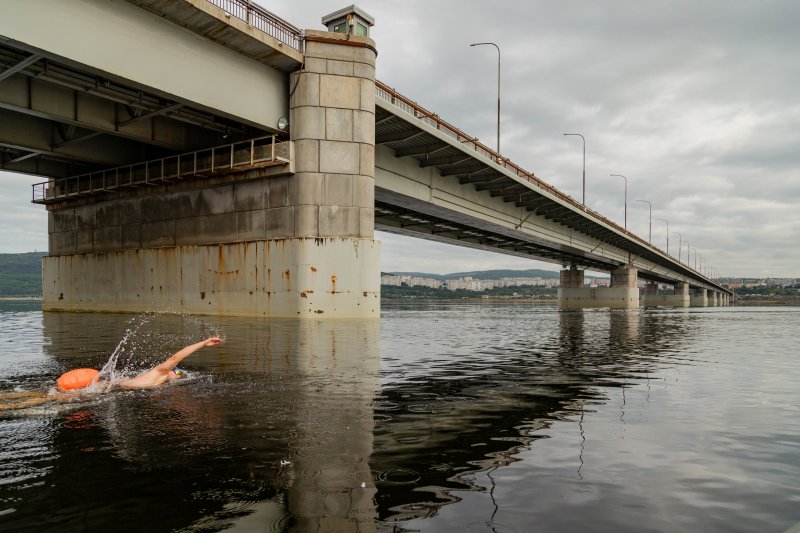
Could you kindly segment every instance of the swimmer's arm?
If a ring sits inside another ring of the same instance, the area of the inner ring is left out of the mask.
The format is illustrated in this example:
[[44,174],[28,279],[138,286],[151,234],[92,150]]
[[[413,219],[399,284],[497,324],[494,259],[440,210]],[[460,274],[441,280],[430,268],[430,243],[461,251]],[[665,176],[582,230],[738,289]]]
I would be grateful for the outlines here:
[[216,337],[212,337],[205,340],[188,346],[177,352],[165,361],[154,368],[155,371],[167,373],[172,370],[184,359],[198,350],[204,347],[216,345],[222,343],[221,339]]

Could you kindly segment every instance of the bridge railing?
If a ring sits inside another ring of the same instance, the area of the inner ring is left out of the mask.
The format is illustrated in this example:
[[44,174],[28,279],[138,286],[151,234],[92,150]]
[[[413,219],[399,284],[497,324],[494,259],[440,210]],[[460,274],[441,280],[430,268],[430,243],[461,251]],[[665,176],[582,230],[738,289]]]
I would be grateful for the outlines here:
[[272,163],[277,164],[289,163],[289,142],[277,142],[274,135],[219,146],[182,154],[59,179],[52,180],[32,185],[32,203],[46,204],[67,199],[77,198],[118,189],[158,185],[168,181],[191,177],[202,177],[261,166]]
[[[519,177],[525,178],[528,182],[567,203],[591,217],[602,222],[646,247],[668,257],[672,256],[604,216],[580,203],[572,197],[550,185],[518,165],[505,158],[490,148],[433,113],[381,82],[376,80],[376,93],[379,98],[392,104],[423,122],[463,144],[469,145],[477,153],[510,171]],[[702,277],[705,277],[687,264],[679,261],[680,264]]]
[[228,14],[244,21],[283,43],[299,51],[301,47],[301,30],[255,3],[249,0],[205,0],[222,9]]

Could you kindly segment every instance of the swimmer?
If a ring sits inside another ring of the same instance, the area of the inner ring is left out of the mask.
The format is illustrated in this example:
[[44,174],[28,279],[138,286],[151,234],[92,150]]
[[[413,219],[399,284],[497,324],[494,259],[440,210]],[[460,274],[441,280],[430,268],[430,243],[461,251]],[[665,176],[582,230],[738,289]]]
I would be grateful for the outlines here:
[[[16,391],[0,392],[0,411],[23,409],[54,401],[69,401],[76,393],[80,394],[83,390],[97,383],[108,388],[109,384],[100,380],[100,372],[94,369],[84,368],[79,368],[66,373],[60,376],[57,381],[57,385],[49,392],[39,391],[20,392]],[[127,389],[136,389],[153,388],[180,377],[180,372],[176,367],[184,359],[201,348],[217,345],[223,342],[218,337],[212,337],[203,341],[187,346],[170,357],[160,364],[148,370],[133,378],[122,379],[114,382],[114,386]]]
[[[212,337],[188,346],[177,352],[160,364],[133,378],[124,379],[114,382],[113,385],[128,389],[154,388],[178,377],[180,372],[176,370],[177,365],[184,359],[201,348],[216,345],[222,342],[218,337]],[[72,391],[78,389],[83,389],[99,382],[100,372],[96,370],[81,368],[63,374],[57,381],[57,390],[62,391]]]

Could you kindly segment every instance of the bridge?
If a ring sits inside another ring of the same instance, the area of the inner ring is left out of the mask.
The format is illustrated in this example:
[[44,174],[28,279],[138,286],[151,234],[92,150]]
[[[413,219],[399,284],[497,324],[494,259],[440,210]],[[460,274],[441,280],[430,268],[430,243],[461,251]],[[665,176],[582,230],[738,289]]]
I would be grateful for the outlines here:
[[[0,169],[46,176],[49,180],[33,187],[33,200],[48,210],[49,253],[43,263],[43,305],[46,310],[140,311],[165,308],[194,313],[305,317],[378,317],[380,243],[374,239],[374,229],[563,264],[559,302],[564,307],[706,306],[727,304],[731,293],[713,280],[575,200],[375,78],[376,44],[367,34],[374,20],[355,6],[323,18],[329,31],[301,30],[248,0],[73,0],[42,0],[34,8],[21,2],[5,6],[0,25]],[[583,274],[586,269],[611,272],[610,288],[585,288]],[[669,295],[658,289],[665,284],[674,288]],[[648,282],[640,298],[639,279]]]

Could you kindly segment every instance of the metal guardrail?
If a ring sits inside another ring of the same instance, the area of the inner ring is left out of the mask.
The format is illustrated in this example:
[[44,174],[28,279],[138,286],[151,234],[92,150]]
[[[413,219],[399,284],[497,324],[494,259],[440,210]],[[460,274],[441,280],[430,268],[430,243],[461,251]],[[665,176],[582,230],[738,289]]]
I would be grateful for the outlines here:
[[301,51],[302,34],[301,30],[255,3],[249,0],[205,0],[222,9],[227,13],[255,27],[274,38],[296,50]]
[[157,185],[171,180],[189,177],[205,177],[209,174],[247,168],[266,163],[289,163],[288,142],[276,142],[276,136],[272,135],[148,161],[85,174],[38,183],[32,186],[32,202],[42,204],[86,196],[117,189]]
[[[475,152],[510,171],[519,177],[524,178],[530,183],[567,203],[591,217],[606,224],[635,241],[650,249],[675,260],[671,255],[624,228],[597,212],[588,208],[570,196],[564,193],[507,159],[469,135],[413,101],[376,79],[376,93],[379,98],[392,104],[459,142],[471,146]],[[698,275],[701,279],[709,279],[687,264],[678,260],[679,264]]]

